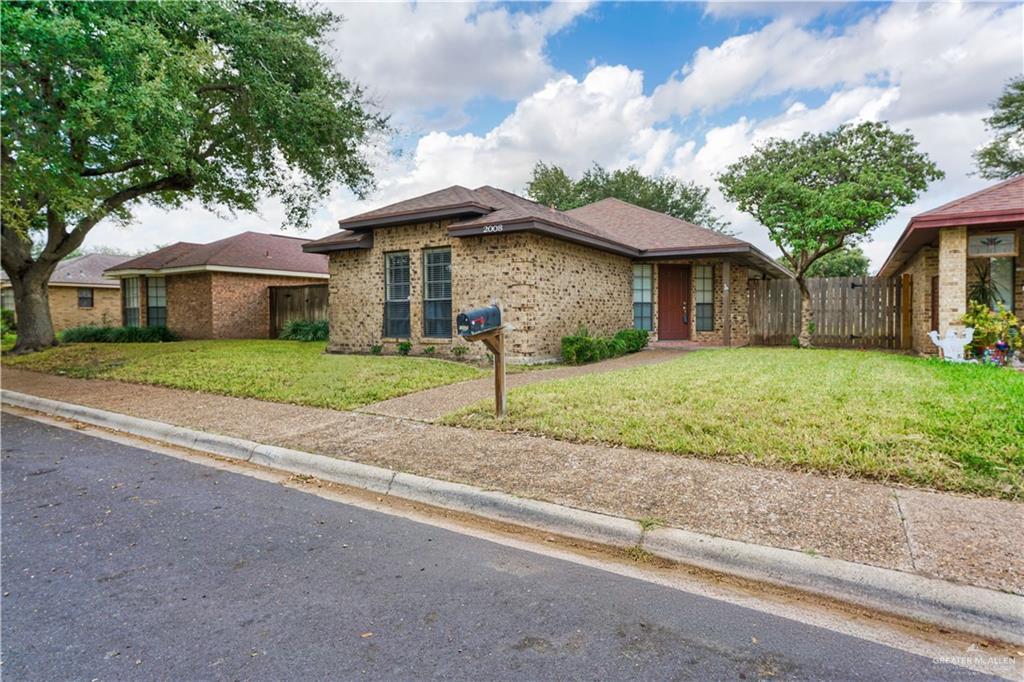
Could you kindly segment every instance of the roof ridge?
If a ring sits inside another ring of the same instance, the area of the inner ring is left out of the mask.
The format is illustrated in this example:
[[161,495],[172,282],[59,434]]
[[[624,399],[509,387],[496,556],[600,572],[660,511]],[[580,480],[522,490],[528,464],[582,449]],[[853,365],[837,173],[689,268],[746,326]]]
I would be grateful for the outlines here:
[[912,218],[922,217],[934,213],[938,213],[950,208],[957,206],[977,197],[994,191],[1015,182],[1024,181],[1024,175],[1019,175],[1014,177],[1004,180],[994,185],[980,189],[968,195],[960,197],[944,204],[916,215]]

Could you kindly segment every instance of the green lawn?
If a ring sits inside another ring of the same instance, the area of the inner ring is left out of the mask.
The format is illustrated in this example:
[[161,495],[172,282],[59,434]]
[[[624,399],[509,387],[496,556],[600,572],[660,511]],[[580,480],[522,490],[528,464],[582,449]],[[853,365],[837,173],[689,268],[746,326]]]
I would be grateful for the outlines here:
[[488,402],[446,417],[448,423],[477,427],[525,430],[572,441],[609,443],[767,466],[795,468],[1017,499],[1024,497],[1024,375],[1010,370],[972,365],[957,365],[879,352],[755,348],[699,351],[667,363],[526,386],[509,392],[509,417],[499,424],[491,415]]
[[486,375],[483,370],[467,365],[441,360],[418,358],[323,354],[323,342],[299,342],[272,340],[225,341],[122,344],[69,344],[30,355],[4,358],[3,365],[75,377],[107,379],[159,385],[236,396],[339,409],[349,409],[420,390]]

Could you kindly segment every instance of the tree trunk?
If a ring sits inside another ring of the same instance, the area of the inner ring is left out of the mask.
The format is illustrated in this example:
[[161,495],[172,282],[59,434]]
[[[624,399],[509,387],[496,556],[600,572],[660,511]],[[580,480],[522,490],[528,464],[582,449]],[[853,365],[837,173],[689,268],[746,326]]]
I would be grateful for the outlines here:
[[20,276],[11,277],[11,283],[14,295],[17,320],[17,341],[10,353],[19,354],[34,352],[57,344],[54,332],[49,308],[48,289],[49,278],[56,265],[38,262]]
[[802,277],[798,277],[797,282],[800,292],[801,297],[800,320],[800,328],[798,336],[798,340],[800,348],[810,348],[812,345],[812,332],[814,325],[814,313],[810,293],[806,283]]

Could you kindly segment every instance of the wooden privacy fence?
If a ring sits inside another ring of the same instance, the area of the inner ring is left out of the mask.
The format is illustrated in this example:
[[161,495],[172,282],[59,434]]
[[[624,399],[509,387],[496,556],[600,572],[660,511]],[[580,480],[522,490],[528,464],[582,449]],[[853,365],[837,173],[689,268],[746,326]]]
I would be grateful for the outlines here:
[[[815,326],[812,343],[819,346],[848,347],[901,348],[909,338],[909,331],[903,328],[903,289],[900,280],[864,277],[808,278],[807,283],[811,295]],[[750,280],[749,293],[749,322],[751,344],[780,345],[789,344],[800,332],[800,292],[795,280]]]
[[270,306],[270,326],[271,338],[277,338],[286,323],[292,320],[326,320],[328,313],[328,284],[320,284],[281,286],[269,286]]

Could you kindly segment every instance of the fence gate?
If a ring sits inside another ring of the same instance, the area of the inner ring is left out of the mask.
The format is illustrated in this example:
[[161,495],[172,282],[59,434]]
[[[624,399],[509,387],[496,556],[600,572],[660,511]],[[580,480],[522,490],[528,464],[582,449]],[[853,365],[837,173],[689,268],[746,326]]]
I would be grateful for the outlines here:
[[[902,339],[901,310],[902,286],[900,280],[864,277],[812,278],[807,281],[814,312],[815,330],[812,338],[815,345],[837,347],[900,348]],[[750,280],[748,304],[751,343],[763,345],[787,345],[800,333],[800,292],[795,280]]]
[[277,338],[286,323],[292,320],[326,320],[328,313],[328,284],[321,284],[282,286],[269,286],[270,306],[270,330],[271,338]]

